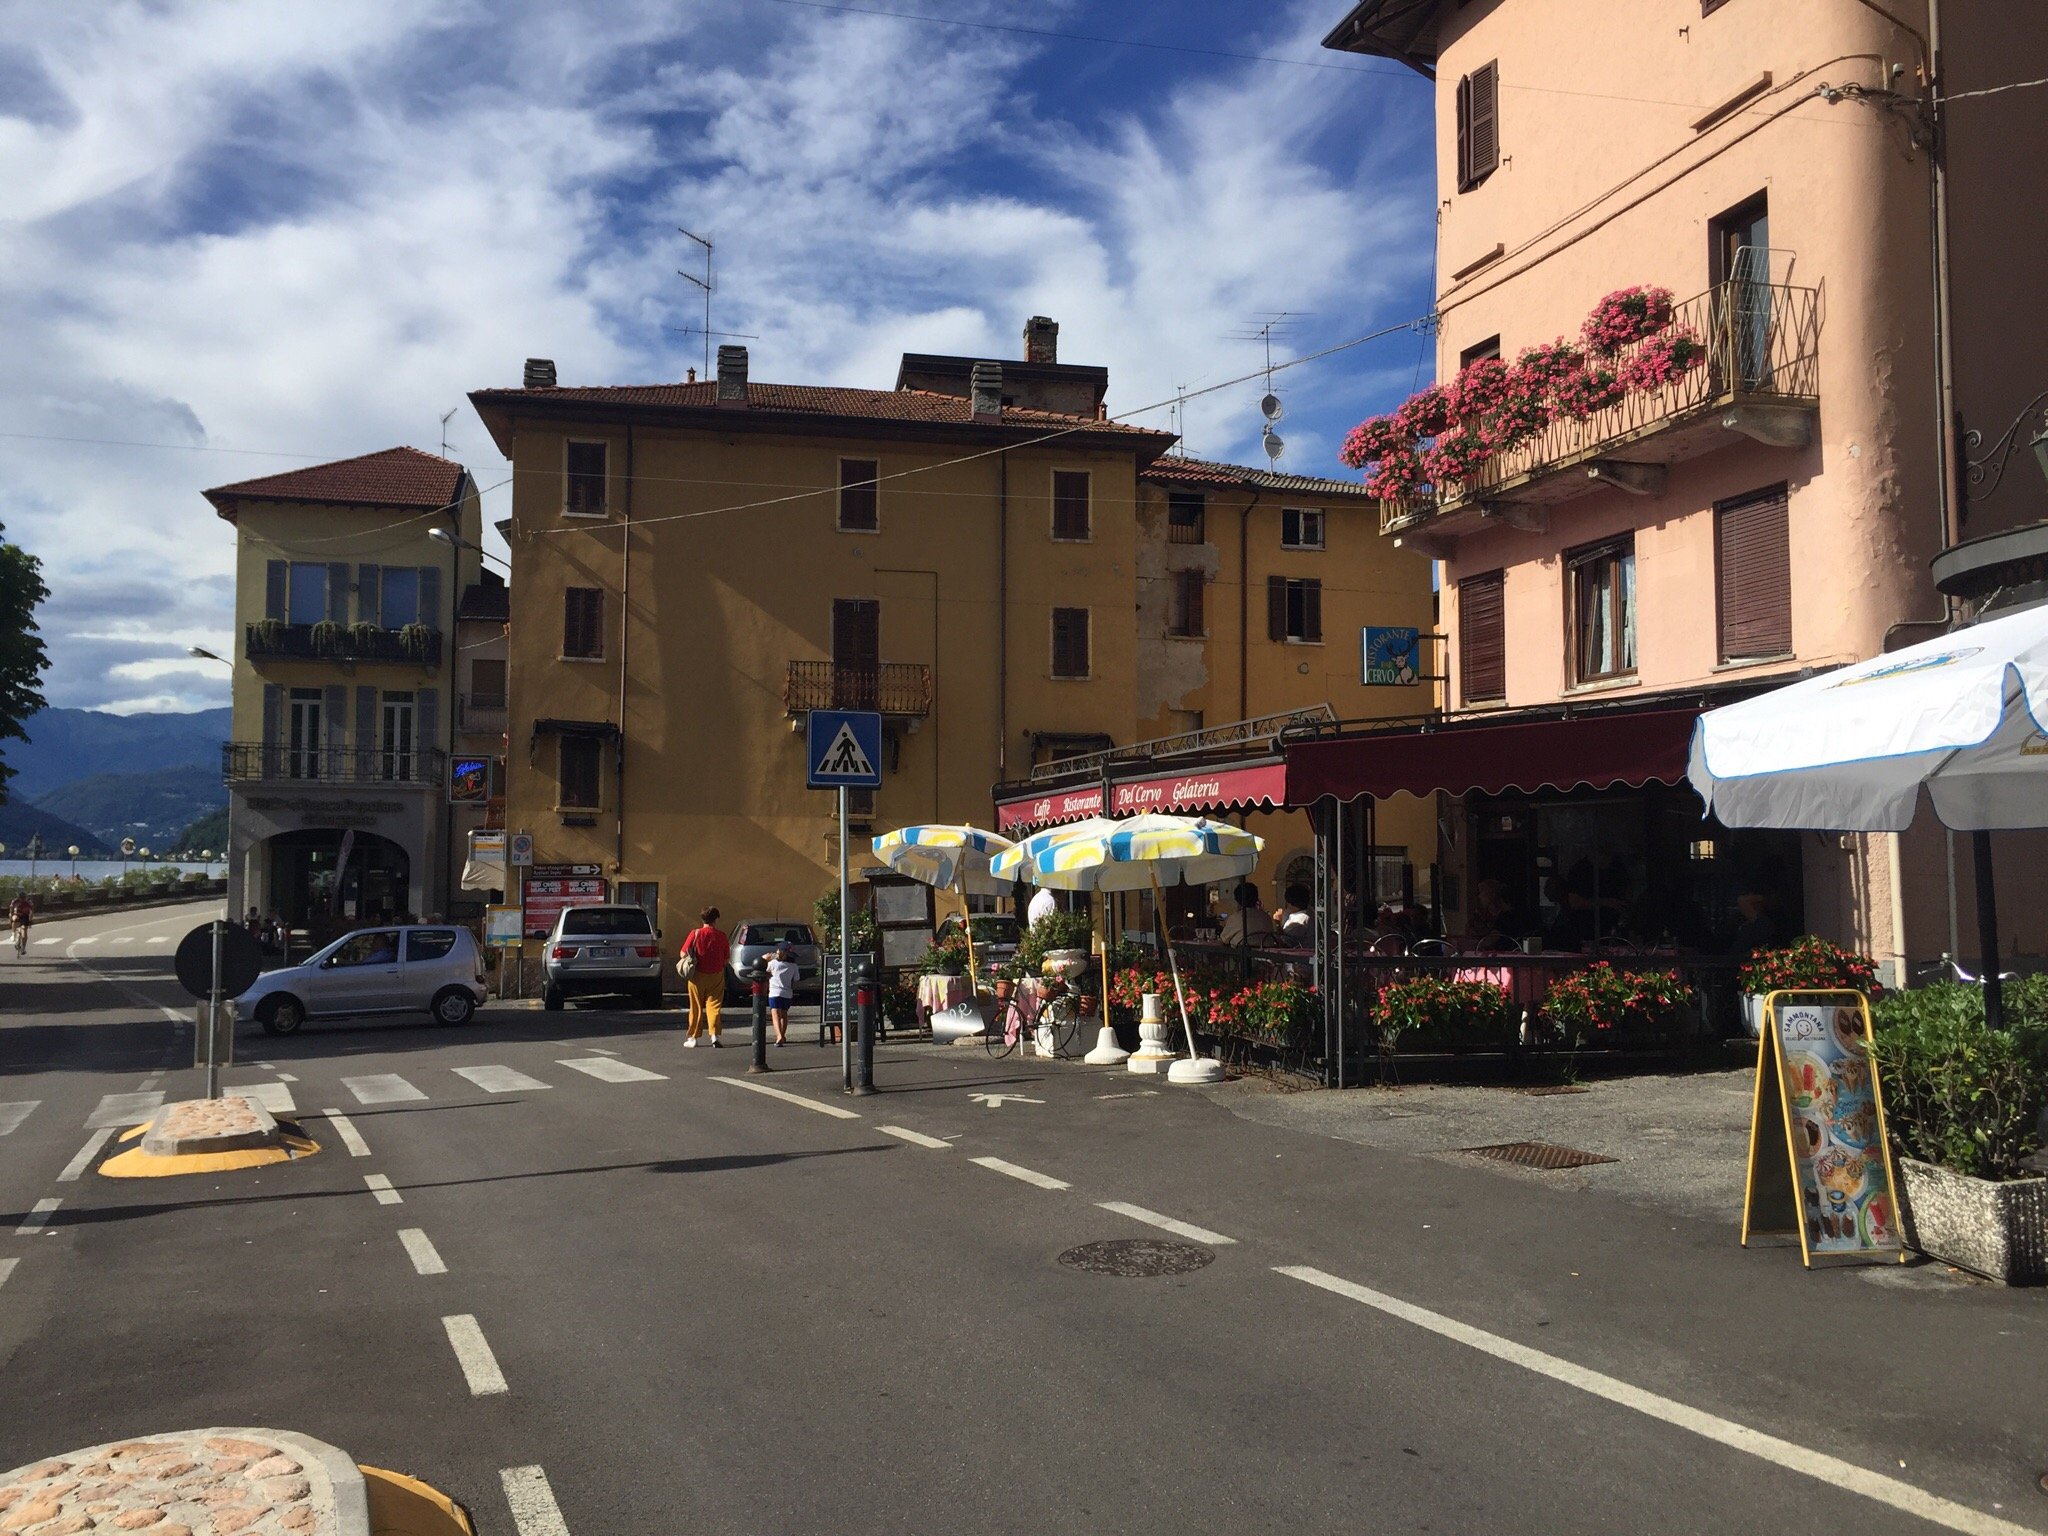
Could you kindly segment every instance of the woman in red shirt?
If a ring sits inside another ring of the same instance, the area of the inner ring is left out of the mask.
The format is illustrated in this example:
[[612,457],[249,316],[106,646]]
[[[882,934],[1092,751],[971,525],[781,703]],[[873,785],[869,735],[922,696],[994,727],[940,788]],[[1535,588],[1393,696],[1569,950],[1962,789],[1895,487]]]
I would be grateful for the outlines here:
[[694,958],[695,970],[687,980],[688,1002],[688,1032],[684,1048],[695,1047],[701,1033],[708,1032],[710,1046],[719,1047],[719,1019],[723,1001],[730,950],[728,939],[716,926],[721,913],[715,907],[702,910],[699,926],[687,934],[679,953]]

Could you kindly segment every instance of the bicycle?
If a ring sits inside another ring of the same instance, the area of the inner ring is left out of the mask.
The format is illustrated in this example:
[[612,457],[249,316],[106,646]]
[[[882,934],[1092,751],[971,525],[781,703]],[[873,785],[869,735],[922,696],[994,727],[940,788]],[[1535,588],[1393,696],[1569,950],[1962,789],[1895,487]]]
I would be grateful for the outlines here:
[[13,924],[14,947],[17,957],[25,955],[29,940],[29,924],[17,922]]
[[1016,1050],[1027,1031],[1032,1031],[1040,1053],[1060,1058],[1073,1057],[1081,1031],[1081,1014],[1078,1000],[1064,984],[1053,984],[1041,1001],[1035,1022],[1028,1020],[1015,995],[998,1003],[983,1035],[985,1050],[991,1058],[1002,1059]]

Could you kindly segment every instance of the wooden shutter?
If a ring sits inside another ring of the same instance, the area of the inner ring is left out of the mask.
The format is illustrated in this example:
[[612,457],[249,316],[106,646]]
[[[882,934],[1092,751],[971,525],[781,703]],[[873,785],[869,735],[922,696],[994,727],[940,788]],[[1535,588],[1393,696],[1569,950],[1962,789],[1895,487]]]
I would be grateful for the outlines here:
[[571,442],[565,445],[566,488],[565,493],[565,510],[576,515],[602,515],[605,511],[608,449],[605,443]]
[[1460,688],[1463,704],[1505,698],[1504,572],[1498,571],[1465,579],[1458,584],[1459,614]]
[[415,740],[423,750],[430,752],[437,751],[441,743],[441,712],[438,688],[424,688],[416,693],[415,726]]
[[1062,678],[1086,678],[1090,673],[1088,610],[1075,608],[1056,608],[1052,610],[1053,675]]
[[1091,537],[1090,474],[1080,471],[1055,471],[1053,475],[1053,536],[1058,539],[1085,540]]
[[368,685],[358,685],[356,689],[355,728],[355,756],[358,777],[368,779],[372,773],[373,751],[377,744],[378,688]]
[[496,659],[475,659],[470,664],[470,692],[472,701],[480,708],[500,708],[504,706],[507,689],[507,662]]
[[1185,633],[1192,636],[1201,636],[1205,631],[1204,597],[1205,582],[1201,571],[1189,570],[1183,572]]
[[1459,190],[1465,190],[1473,184],[1470,173],[1471,79],[1467,75],[1458,80],[1455,96],[1456,141],[1456,180]]
[[838,527],[845,531],[875,531],[878,527],[878,462],[871,460],[841,459],[840,464],[840,481]]
[[1787,488],[1782,485],[1720,504],[1715,508],[1719,652],[1722,662],[1783,655],[1792,651]]
[[267,562],[266,581],[265,618],[283,622],[287,617],[287,596],[289,576],[288,562],[284,560],[271,560]]
[[441,629],[441,601],[442,571],[437,566],[418,567],[418,581],[419,603],[418,621],[431,629]]
[[602,590],[597,588],[569,587],[564,592],[564,632],[562,653],[565,657],[596,658],[603,656],[602,613]]
[[362,564],[357,567],[356,622],[374,625],[381,625],[381,567],[374,564]]
[[275,748],[283,741],[284,696],[282,685],[264,684],[262,695],[261,743],[266,748]]
[[1498,62],[1488,62],[1469,76],[1469,116],[1466,185],[1476,186],[1495,170],[1499,163],[1498,86]]
[[327,565],[327,606],[325,619],[339,624],[347,622],[349,613],[349,597],[352,568],[347,562],[332,562]]
[[1273,641],[1285,641],[1287,637],[1287,586],[1285,577],[1276,575],[1268,577],[1268,621],[1269,639]]
[[597,808],[600,804],[600,744],[592,738],[566,735],[559,738],[559,804],[565,808]]
[[1320,643],[1322,639],[1321,610],[1321,583],[1319,579],[1303,580],[1298,584],[1302,591],[1302,633],[1300,637],[1304,641]]

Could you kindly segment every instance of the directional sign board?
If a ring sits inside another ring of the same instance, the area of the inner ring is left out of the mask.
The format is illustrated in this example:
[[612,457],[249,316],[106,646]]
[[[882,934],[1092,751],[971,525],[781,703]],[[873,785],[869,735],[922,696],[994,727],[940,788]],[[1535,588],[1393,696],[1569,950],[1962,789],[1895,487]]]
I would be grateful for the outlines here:
[[808,786],[812,788],[877,788],[881,781],[882,716],[876,711],[814,710],[808,714]]

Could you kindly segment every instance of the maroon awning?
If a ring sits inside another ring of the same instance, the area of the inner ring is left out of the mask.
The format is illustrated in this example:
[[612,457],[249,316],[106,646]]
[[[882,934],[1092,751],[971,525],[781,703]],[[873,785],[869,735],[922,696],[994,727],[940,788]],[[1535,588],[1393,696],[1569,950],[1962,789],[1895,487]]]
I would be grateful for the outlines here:
[[1344,802],[1365,796],[1485,793],[1640,785],[1651,782],[1682,783],[1698,708],[1675,708],[1486,722],[1451,722],[1403,731],[1289,743],[1287,754],[1287,803],[1305,807],[1329,796]]

